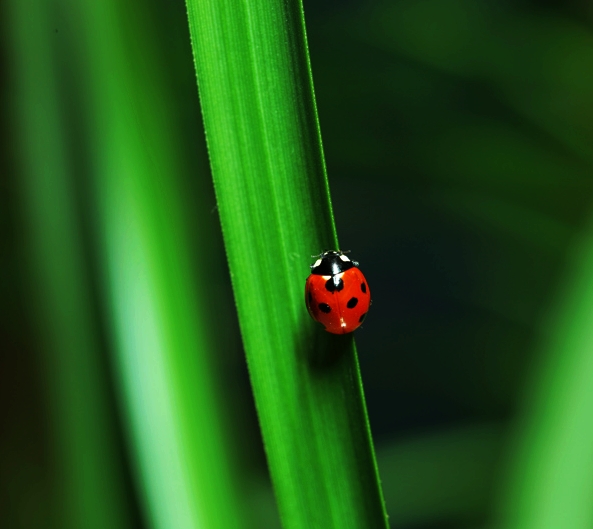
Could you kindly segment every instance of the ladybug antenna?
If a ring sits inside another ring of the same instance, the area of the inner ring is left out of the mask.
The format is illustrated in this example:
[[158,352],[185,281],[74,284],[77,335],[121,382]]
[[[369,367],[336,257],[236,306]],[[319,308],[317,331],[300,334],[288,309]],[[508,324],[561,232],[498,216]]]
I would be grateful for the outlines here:
[[315,255],[311,255],[312,258],[318,258],[322,257],[326,252],[327,254],[327,250],[325,249],[319,254]]
[[[351,252],[351,250],[338,250],[338,253],[341,255],[347,254]],[[360,264],[356,261],[351,260],[351,264],[352,262],[353,266],[358,267],[359,265]]]

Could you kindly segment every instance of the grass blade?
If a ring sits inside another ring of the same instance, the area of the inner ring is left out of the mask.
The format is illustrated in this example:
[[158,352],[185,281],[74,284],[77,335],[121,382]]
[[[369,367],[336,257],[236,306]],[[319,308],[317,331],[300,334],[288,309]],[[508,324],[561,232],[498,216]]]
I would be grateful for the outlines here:
[[593,471],[593,424],[591,420],[593,405],[593,326],[593,223],[590,221],[576,240],[571,253],[566,279],[555,306],[541,327],[542,349],[542,360],[527,390],[524,407],[517,423],[516,444],[501,505],[504,522],[501,526],[507,529],[552,529],[558,527],[585,529],[593,524],[593,506],[591,502],[593,487],[590,477]]
[[[212,328],[224,319],[211,314],[212,285],[222,281],[225,270],[213,270],[208,260],[213,251],[205,219],[209,215],[212,199],[207,193],[197,197],[187,191],[188,165],[184,155],[179,94],[173,90],[164,53],[160,50],[154,5],[138,2],[121,3],[115,0],[75,2],[63,0],[62,9],[70,15],[62,30],[70,45],[69,74],[79,80],[84,96],[77,101],[84,149],[89,158],[87,224],[96,241],[93,252],[98,262],[106,331],[112,344],[115,385],[118,391],[136,488],[148,526],[155,529],[240,529],[254,526],[249,494],[245,494],[244,470],[238,462],[235,438],[226,418],[228,410],[216,360],[223,356]],[[194,259],[193,247],[200,244],[201,260]],[[201,207],[203,216],[192,214],[190,206]],[[201,177],[192,169],[192,178]],[[198,183],[190,189],[202,189]],[[201,179],[209,178],[204,170]]]
[[[75,198],[74,173],[69,156],[66,125],[61,114],[60,77],[53,65],[59,62],[55,48],[54,26],[56,2],[13,0],[2,6],[7,19],[6,27],[12,46],[11,111],[21,172],[18,179],[26,229],[28,307],[34,318],[33,331],[37,342],[47,398],[50,474],[45,476],[38,462],[31,463],[21,455],[23,466],[13,480],[22,484],[25,466],[32,465],[35,478],[14,502],[21,516],[14,526],[31,523],[37,527],[76,529],[82,527],[124,529],[131,525],[131,517],[117,445],[116,420],[111,407],[110,388],[102,354],[100,331],[96,323]],[[42,490],[38,505],[32,490]]]
[[250,2],[187,0],[189,20],[212,170],[234,290],[253,389],[282,520],[285,528],[324,527],[376,528],[387,525],[371,440],[354,344],[351,336],[331,337],[310,320],[303,301],[303,290],[312,254],[337,246],[312,88],[301,2],[268,1]]

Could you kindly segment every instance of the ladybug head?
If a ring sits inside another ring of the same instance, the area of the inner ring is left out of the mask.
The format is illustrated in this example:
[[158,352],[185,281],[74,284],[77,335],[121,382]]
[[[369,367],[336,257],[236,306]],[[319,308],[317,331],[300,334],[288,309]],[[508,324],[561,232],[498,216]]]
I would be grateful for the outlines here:
[[358,265],[358,263],[350,260],[342,251],[324,251],[315,262],[311,266],[311,273],[317,275],[322,275],[333,276],[344,272],[349,269]]

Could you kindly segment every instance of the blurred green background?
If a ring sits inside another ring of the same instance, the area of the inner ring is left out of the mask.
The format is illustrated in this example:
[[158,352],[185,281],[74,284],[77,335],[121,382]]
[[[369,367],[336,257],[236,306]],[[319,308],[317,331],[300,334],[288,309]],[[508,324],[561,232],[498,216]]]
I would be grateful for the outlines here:
[[[433,0],[343,1],[305,2],[310,52],[334,209],[341,244],[359,261],[373,289],[372,313],[356,336],[370,419],[391,526],[400,529],[593,528],[593,67],[593,12],[585,2]],[[122,1],[8,0],[0,4],[2,270],[0,490],[0,525],[9,528],[142,528],[279,527],[241,347],[202,130],[184,3],[176,0]]]

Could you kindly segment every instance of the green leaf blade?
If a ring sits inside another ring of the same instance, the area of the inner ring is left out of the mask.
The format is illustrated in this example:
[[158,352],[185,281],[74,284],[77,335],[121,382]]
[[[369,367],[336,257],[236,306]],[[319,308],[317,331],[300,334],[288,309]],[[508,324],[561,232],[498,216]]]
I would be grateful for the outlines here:
[[188,12],[209,152],[234,291],[253,389],[282,520],[286,528],[317,527],[375,528],[387,525],[352,336],[331,336],[311,321],[304,304],[304,286],[312,254],[337,246],[315,106],[300,2],[266,2],[237,4],[233,2],[188,2]]

